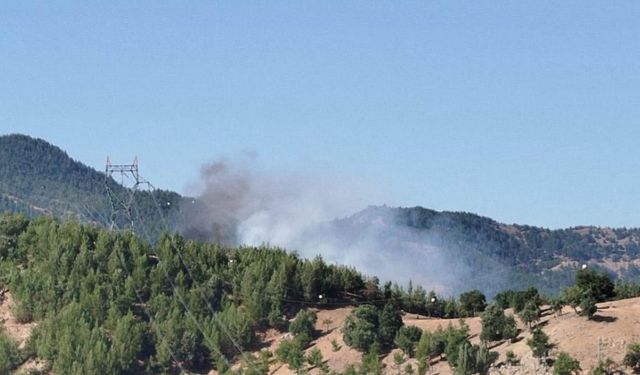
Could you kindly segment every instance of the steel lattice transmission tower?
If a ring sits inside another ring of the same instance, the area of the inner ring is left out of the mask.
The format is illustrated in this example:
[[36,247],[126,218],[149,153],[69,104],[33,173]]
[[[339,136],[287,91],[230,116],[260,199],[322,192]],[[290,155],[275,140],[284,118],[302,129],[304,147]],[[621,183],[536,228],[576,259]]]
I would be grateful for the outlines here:
[[[134,216],[132,210],[136,198],[136,194],[142,186],[150,187],[150,183],[140,176],[138,166],[138,160],[136,156],[132,164],[112,164],[109,157],[107,157],[105,171],[105,179],[104,184],[111,211],[109,219],[109,226],[112,231],[115,228],[124,228],[128,227],[132,232],[134,229]],[[117,186],[113,183],[118,176],[121,186]],[[118,223],[127,223],[123,225]]]

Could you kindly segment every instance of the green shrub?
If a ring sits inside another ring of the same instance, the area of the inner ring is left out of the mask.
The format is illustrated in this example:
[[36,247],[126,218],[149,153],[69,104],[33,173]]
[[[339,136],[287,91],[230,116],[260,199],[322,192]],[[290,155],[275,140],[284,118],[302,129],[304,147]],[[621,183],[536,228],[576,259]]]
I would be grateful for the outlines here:
[[414,356],[416,346],[420,339],[422,335],[422,330],[415,326],[402,326],[398,331],[395,338],[394,342],[396,346],[404,352],[407,356],[412,357]]
[[553,372],[554,375],[569,375],[577,373],[581,370],[580,365],[578,360],[572,357],[566,352],[560,352],[554,363]]
[[640,343],[634,343],[628,346],[627,352],[623,360],[623,364],[635,370],[640,370]]
[[553,345],[549,343],[549,338],[540,328],[536,328],[533,332],[532,337],[527,340],[527,344],[531,349],[534,357],[541,359],[545,358],[548,354]]
[[7,374],[17,366],[21,361],[21,355],[17,345],[0,327],[0,374]]
[[317,320],[317,316],[315,312],[307,309],[301,309],[296,315],[294,319],[291,323],[289,327],[289,331],[296,337],[301,335],[305,335],[310,338],[313,337],[315,330],[314,326]]

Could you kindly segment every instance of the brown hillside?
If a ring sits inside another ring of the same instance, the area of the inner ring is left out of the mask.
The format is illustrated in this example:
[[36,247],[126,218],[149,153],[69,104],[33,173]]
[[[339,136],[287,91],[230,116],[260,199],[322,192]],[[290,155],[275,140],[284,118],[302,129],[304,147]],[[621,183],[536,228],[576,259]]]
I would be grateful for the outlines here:
[[[593,321],[577,315],[570,307],[565,307],[561,315],[557,316],[545,308],[540,324],[556,346],[553,351],[553,356],[560,351],[565,351],[579,360],[585,373],[598,363],[598,359],[610,358],[620,364],[630,343],[640,341],[640,298],[631,299],[598,304],[598,313]],[[320,349],[330,368],[336,371],[341,371],[350,363],[358,363],[362,357],[360,353],[346,346],[342,340],[341,328],[352,307],[329,310],[317,310],[318,320],[316,328],[322,335],[314,341],[308,351],[315,347]],[[543,368],[532,356],[526,341],[531,335],[526,327],[519,322],[521,331],[518,343],[502,342],[491,348],[500,354],[497,367],[491,370],[491,374],[512,374],[551,373],[551,369]],[[408,313],[404,318],[405,325],[415,325],[424,330],[435,330],[438,326],[459,325],[459,319],[433,319]],[[472,343],[478,343],[481,329],[481,321],[478,317],[463,319],[470,329]],[[521,360],[521,367],[505,368],[501,363],[505,358],[505,353],[511,349]],[[431,374],[452,374],[447,361],[432,362]],[[267,337],[269,350],[274,350],[285,335],[272,333]],[[387,374],[398,373],[393,361],[393,352],[386,355],[383,361],[387,366]],[[277,364],[272,366],[271,373],[279,375],[294,374],[286,365]],[[342,348],[338,352],[333,352],[331,342],[334,338]],[[329,318],[332,322],[328,331],[322,322]],[[311,369],[310,374],[319,374],[319,370]]]
[[[590,321],[578,315],[569,307],[565,307],[558,317],[545,308],[540,324],[556,346],[553,352],[565,351],[579,360],[585,373],[597,363],[599,359],[610,358],[620,364],[630,343],[640,341],[640,298],[635,298],[598,304],[598,311],[594,319]],[[342,339],[341,329],[353,306],[334,309],[317,310],[318,317],[316,328],[320,335],[307,350],[319,348],[329,367],[336,371],[343,371],[348,364],[361,362],[362,354],[346,346]],[[531,335],[524,325],[520,325],[521,332],[519,341],[515,343],[502,342],[491,348],[500,354],[497,367],[492,370],[491,374],[513,374],[550,373],[550,369],[542,368],[532,356],[526,341]],[[19,324],[11,314],[14,303],[11,294],[7,293],[0,305],[0,324],[23,347],[35,324]],[[408,313],[404,317],[405,324],[417,326],[425,330],[435,330],[438,326],[459,325],[460,319],[435,319]],[[270,330],[261,335],[263,347],[273,352],[279,344],[288,334]],[[481,321],[478,317],[463,319],[470,329],[471,341],[477,344],[481,327]],[[505,353],[511,349],[521,360],[521,366],[512,368],[503,367],[500,362],[504,361]],[[431,374],[453,374],[448,365],[445,360],[432,363]],[[277,375],[295,374],[287,366],[273,362],[270,374]],[[393,360],[393,352],[387,354],[383,361],[387,366],[387,373],[397,373]],[[336,340],[340,347],[338,351],[333,351],[332,340]],[[40,367],[41,364],[26,363],[27,367]],[[310,374],[321,373],[316,369],[311,369]],[[332,320],[328,326],[324,324],[325,320]]]

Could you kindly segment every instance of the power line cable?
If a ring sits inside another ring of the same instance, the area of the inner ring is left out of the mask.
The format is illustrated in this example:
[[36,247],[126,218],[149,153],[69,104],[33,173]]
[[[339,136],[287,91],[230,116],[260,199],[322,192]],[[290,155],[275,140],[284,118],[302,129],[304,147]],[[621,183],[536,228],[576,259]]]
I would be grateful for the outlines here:
[[[197,288],[201,298],[205,303],[212,314],[213,320],[217,323],[221,330],[227,337],[232,344],[236,349],[241,357],[260,374],[260,371],[251,359],[246,354],[242,347],[233,337],[226,326],[219,320],[217,313],[200,288]],[[165,231],[169,232],[169,226],[167,221],[163,214],[159,204],[154,194],[157,189],[147,180],[144,180],[151,190],[150,194],[154,203],[161,221],[162,221]],[[184,258],[179,251],[175,251],[178,256],[189,276],[193,280],[195,280],[194,276]],[[134,200],[133,206],[138,214],[140,213]],[[144,231],[146,232],[145,226],[142,225]],[[142,218],[138,219],[142,224]]]
[[[110,167],[108,162],[105,177],[105,186],[112,209],[119,205],[124,206],[124,212],[131,224],[131,229],[134,230],[134,218],[132,215],[132,208],[136,208],[136,214],[139,218],[140,226],[147,239],[150,248],[154,253],[158,260],[158,264],[161,265],[161,260],[151,244],[151,238],[146,229],[135,204],[135,194],[139,185],[145,181],[139,179],[137,172],[137,165],[127,166],[118,166],[122,175],[127,175],[127,172],[132,172],[126,167],[135,167],[135,181],[134,188],[129,189],[123,186],[127,193],[128,198],[126,203],[119,199],[109,187]],[[212,350],[217,353],[227,366],[230,366],[230,363],[207,334],[188,307],[183,297],[178,291],[177,287],[165,268],[161,267],[164,271],[166,277],[172,288],[174,296],[182,305],[186,313],[193,322],[196,328],[202,334],[204,339],[208,342]],[[116,221],[117,220],[116,213],[112,211],[110,228],[119,228]],[[119,201],[116,203],[116,198]]]

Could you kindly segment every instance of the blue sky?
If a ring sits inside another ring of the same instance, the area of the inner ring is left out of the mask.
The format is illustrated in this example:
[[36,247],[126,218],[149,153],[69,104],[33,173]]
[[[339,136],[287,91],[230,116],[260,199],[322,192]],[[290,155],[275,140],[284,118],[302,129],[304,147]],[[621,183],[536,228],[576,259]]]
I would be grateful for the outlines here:
[[12,1],[0,3],[0,133],[18,132],[45,138],[91,166],[102,170],[106,154],[123,163],[138,154],[145,175],[156,185],[180,191],[196,176],[201,163],[247,151],[257,152],[261,167],[297,171],[327,170],[364,179],[386,193],[382,203],[475,212],[504,221],[556,227],[579,225],[640,226],[639,164],[640,155],[640,1],[548,1],[319,1],[236,1],[42,2]]

